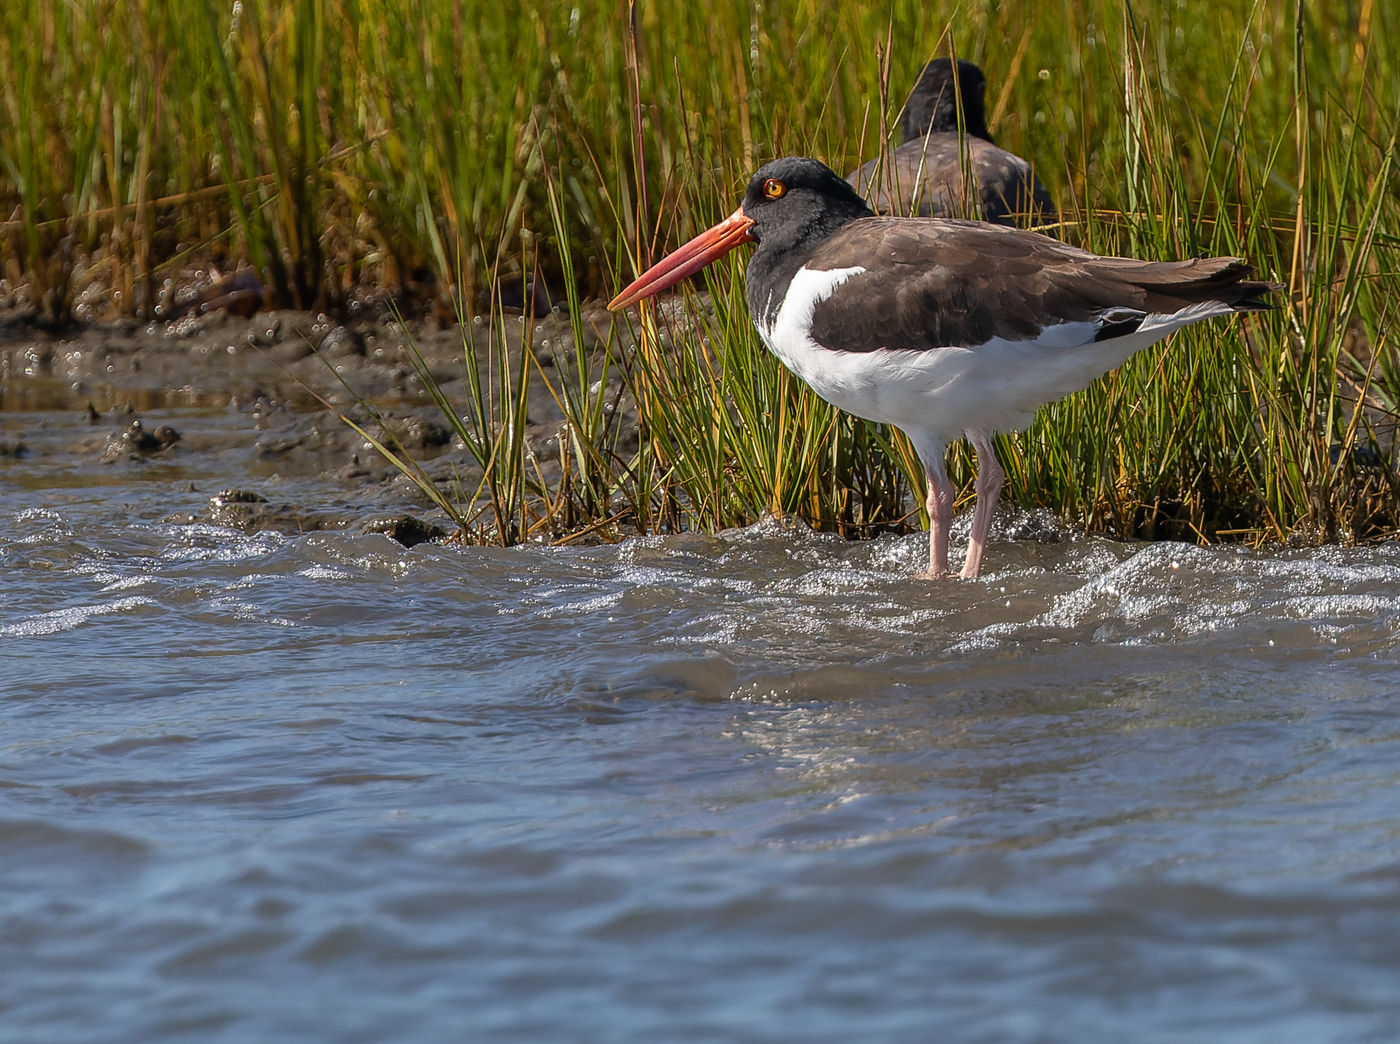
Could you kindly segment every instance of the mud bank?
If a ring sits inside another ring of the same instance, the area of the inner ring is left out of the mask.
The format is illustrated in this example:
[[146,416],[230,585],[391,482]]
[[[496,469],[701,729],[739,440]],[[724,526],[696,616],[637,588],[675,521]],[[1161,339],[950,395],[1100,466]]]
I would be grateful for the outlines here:
[[[0,474],[8,485],[37,492],[55,481],[65,488],[162,481],[189,476],[190,491],[206,498],[198,508],[172,504],[171,519],[210,522],[250,531],[361,527],[383,529],[406,541],[447,534],[444,517],[341,418],[343,413],[377,437],[388,431],[413,458],[441,477],[470,481],[480,473],[430,395],[413,355],[453,403],[467,403],[465,352],[472,351],[484,367],[492,350],[487,319],[468,320],[468,328],[424,318],[405,320],[388,312],[343,319],[303,312],[269,311],[242,318],[222,310],[165,322],[125,320],[89,324],[59,333],[40,330],[16,317],[0,317]],[[515,366],[528,342],[541,366],[533,372],[527,437],[547,480],[557,465],[548,449],[564,421],[539,372],[570,365],[575,347],[569,318],[558,312],[542,317],[506,315],[502,344]],[[584,326],[590,350],[607,334],[606,314],[590,308]]]

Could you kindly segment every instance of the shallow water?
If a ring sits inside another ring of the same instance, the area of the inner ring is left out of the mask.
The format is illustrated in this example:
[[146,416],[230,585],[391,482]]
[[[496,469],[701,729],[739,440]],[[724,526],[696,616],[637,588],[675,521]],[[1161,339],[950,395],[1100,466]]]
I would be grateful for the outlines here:
[[[24,1041],[577,1040],[1384,1041],[1400,1037],[1400,548],[1262,552],[1084,538],[1032,517],[1004,522],[981,581],[931,584],[911,579],[926,552],[922,536],[855,544],[770,524],[722,535],[646,539],[598,549],[401,547],[384,536],[252,534],[163,520],[200,502],[231,459],[64,469],[29,423],[30,456],[0,463],[0,968],[0,1037]],[[223,484],[286,482],[253,461]],[[172,412],[188,432],[232,421]],[[290,482],[304,496],[329,492],[310,477]]]

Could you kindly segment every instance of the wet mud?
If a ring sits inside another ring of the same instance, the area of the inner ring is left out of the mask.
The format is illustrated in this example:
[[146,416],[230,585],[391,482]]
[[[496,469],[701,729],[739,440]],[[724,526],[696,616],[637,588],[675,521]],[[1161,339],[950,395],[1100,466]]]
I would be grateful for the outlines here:
[[[170,518],[222,525],[248,532],[355,528],[389,533],[405,545],[449,535],[449,521],[344,418],[350,418],[376,441],[393,442],[439,480],[469,482],[481,475],[465,446],[429,393],[428,383],[436,383],[453,406],[470,401],[464,352],[473,352],[484,371],[502,349],[518,368],[527,344],[534,355],[527,437],[547,481],[556,465],[548,449],[564,421],[539,372],[572,365],[572,324],[562,309],[537,316],[514,311],[495,327],[483,316],[460,324],[426,316],[407,320],[386,309],[341,319],[306,312],[262,311],[247,316],[219,307],[150,323],[125,318],[49,332],[16,315],[0,316],[0,474],[37,490],[48,484],[42,475],[64,474],[63,485],[112,486],[189,474],[191,490],[207,496],[196,509],[172,502]],[[583,325],[593,349],[608,329],[606,315],[592,308]]]

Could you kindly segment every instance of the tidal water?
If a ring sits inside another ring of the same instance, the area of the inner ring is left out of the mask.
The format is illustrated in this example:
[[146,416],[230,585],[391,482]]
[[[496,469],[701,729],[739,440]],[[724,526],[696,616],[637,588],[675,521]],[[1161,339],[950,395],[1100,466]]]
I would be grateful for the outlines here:
[[[36,452],[0,462],[0,1032],[6,1041],[1394,1041],[1400,1024],[1400,547],[1272,551],[1092,539],[1006,510],[982,580],[933,584],[912,579],[926,552],[922,535],[854,543],[775,525],[585,548],[401,547],[383,535],[253,533],[168,520],[206,500],[216,476],[177,462],[70,468],[43,452],[43,426],[14,415]],[[222,420],[170,413],[189,432]]]

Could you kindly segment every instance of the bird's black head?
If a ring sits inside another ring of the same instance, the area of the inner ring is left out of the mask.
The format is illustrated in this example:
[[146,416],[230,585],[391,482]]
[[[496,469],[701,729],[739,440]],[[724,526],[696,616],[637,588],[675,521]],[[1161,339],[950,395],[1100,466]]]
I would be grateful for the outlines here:
[[635,278],[607,305],[613,312],[659,293],[743,244],[759,244],[749,261],[749,303],[760,316],[758,300],[768,309],[776,287],[783,287],[826,238],[861,217],[875,217],[863,199],[827,165],[796,156],[764,164],[754,176],[738,210],[677,248]]
[[871,209],[849,184],[824,164],[809,158],[787,157],[770,162],[759,169],[750,181],[738,214],[752,222],[747,233],[758,245],[749,262],[747,273],[747,296],[752,314],[761,327],[770,325],[793,275],[825,240],[855,220],[873,216]]
[[968,134],[991,141],[991,136],[986,126],[985,99],[986,80],[976,63],[961,59],[937,58],[925,65],[908,99],[901,123],[901,131],[905,142],[925,136],[931,132],[955,132],[958,128],[957,108],[960,100],[963,112],[963,124]]
[[743,243],[756,242],[758,247],[750,261],[748,290],[751,304],[760,288],[769,298],[774,285],[786,286],[786,281],[821,242],[852,221],[873,213],[851,186],[818,160],[790,157],[766,163],[752,178],[741,206],[721,222],[699,234],[650,267],[608,303],[609,310],[617,310],[647,298],[685,279]]
[[786,157],[768,162],[754,174],[748,185],[742,204],[742,212],[754,222],[750,234],[757,242],[787,249],[796,242],[823,238],[854,220],[872,215],[872,211],[850,184],[821,162],[806,157]]

